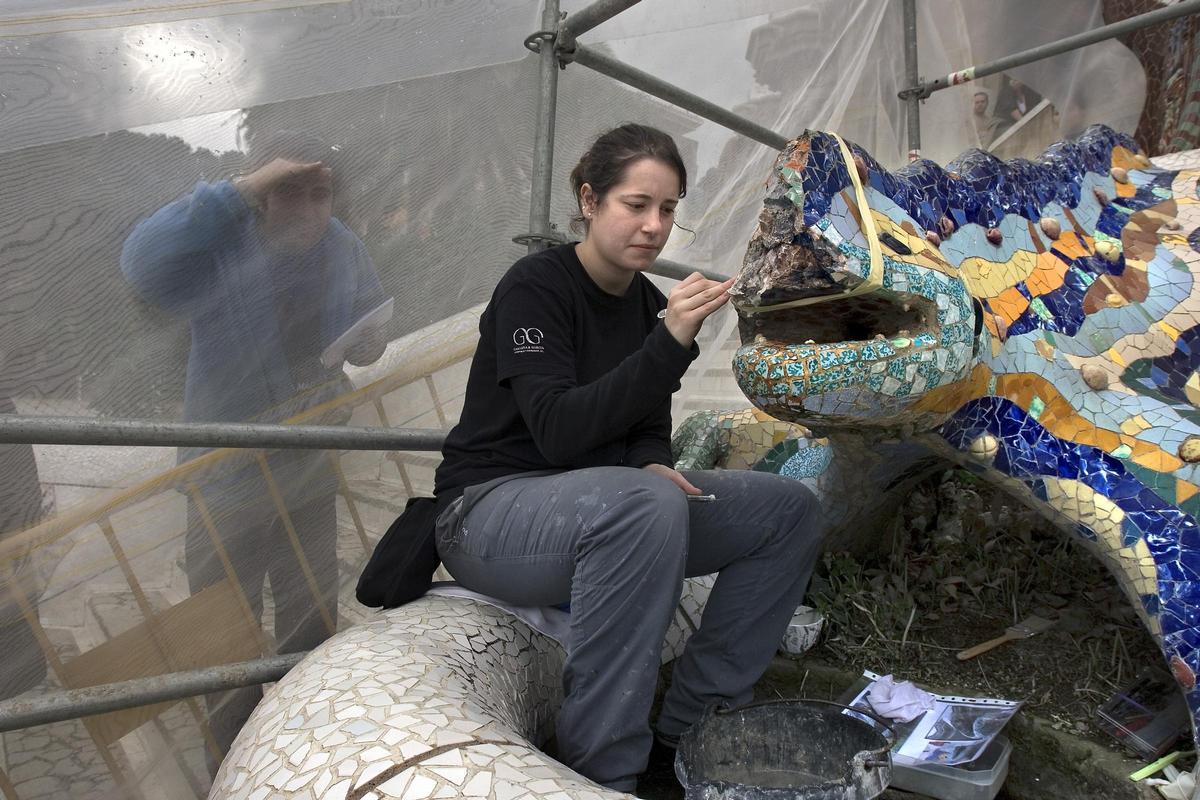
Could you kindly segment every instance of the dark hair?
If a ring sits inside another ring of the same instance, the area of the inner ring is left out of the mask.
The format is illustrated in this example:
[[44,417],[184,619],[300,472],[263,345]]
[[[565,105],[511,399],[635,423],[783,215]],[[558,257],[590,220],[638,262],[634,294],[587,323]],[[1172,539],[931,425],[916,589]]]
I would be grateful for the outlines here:
[[979,90],[974,93],[973,97],[976,96],[983,95],[985,98],[990,99],[990,96],[988,92],[984,90]]
[[586,231],[587,225],[582,213],[581,189],[586,182],[596,195],[597,202],[601,202],[609,190],[619,183],[630,165],[644,158],[655,159],[674,169],[678,174],[680,185],[679,198],[686,196],[687,171],[674,140],[666,133],[655,128],[634,123],[624,123],[598,136],[571,172],[570,181],[579,213],[571,221],[571,230],[578,233]]

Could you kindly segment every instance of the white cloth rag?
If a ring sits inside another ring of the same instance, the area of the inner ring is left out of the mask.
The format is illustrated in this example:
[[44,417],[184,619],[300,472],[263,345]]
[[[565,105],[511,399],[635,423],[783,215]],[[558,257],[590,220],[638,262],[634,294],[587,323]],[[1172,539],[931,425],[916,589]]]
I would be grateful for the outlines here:
[[1166,780],[1151,778],[1146,780],[1145,783],[1155,787],[1161,796],[1167,800],[1194,800],[1198,796],[1195,779],[1191,772],[1182,772],[1172,780]]
[[555,607],[520,607],[467,589],[459,584],[451,582],[440,582],[433,585],[428,594],[468,599],[486,604],[507,612],[522,620],[535,630],[555,640],[566,648],[571,617],[569,613]]
[[877,678],[868,692],[867,697],[872,708],[882,716],[890,720],[902,723],[910,722],[935,706],[932,694],[918,688],[909,681],[896,682],[890,674]]

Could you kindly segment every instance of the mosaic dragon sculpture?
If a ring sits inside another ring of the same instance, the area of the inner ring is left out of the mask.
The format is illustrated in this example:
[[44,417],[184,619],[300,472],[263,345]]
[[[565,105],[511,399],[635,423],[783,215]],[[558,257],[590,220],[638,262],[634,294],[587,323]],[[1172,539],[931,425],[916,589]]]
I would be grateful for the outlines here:
[[[1194,517],[1200,510],[1200,290],[1192,275],[1200,259],[1200,157],[1186,155],[1153,169],[1128,138],[1096,127],[1077,140],[1052,146],[1038,162],[1004,163],[975,150],[944,169],[926,160],[889,174],[865,152],[829,134],[809,132],[790,143],[773,166],[762,213],[734,291],[744,343],[733,362],[737,381],[757,409],[691,416],[674,441],[680,467],[767,468],[812,485],[826,505],[835,540],[867,535],[908,483],[949,459],[988,476],[1075,530],[1110,567],[1159,641],[1196,717],[1200,708],[1195,676],[1200,667],[1200,540]],[[340,633],[307,656],[258,706],[225,760],[209,798],[572,798],[616,797],[540,752],[560,700],[561,646],[515,617],[467,598],[428,596]],[[678,653],[697,620],[711,582],[690,581],[664,650],[664,661]]]
[[[926,160],[889,174],[865,152],[827,133],[808,132],[790,143],[773,166],[761,215],[734,289],[743,343],[732,365],[740,387],[758,410],[693,416],[675,436],[682,467],[696,468],[732,459],[795,477],[815,487],[827,506],[837,542],[879,527],[870,523],[904,483],[932,464],[955,461],[997,482],[1075,533],[1108,566],[1159,643],[1197,722],[1200,717],[1200,529],[1200,285],[1200,202],[1197,198],[1200,156],[1181,153],[1153,168],[1129,138],[1095,125],[1076,140],[1051,146],[1038,161],[1002,162],[983,151],[971,150],[944,169]],[[801,423],[822,439],[800,437],[776,419]]]

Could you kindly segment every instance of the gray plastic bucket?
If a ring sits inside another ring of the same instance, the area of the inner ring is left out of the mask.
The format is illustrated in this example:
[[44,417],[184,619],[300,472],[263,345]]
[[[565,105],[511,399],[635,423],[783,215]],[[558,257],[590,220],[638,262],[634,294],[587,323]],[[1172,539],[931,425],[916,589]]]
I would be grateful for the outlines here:
[[755,703],[731,710],[711,710],[681,737],[674,768],[688,800],[870,800],[883,792],[891,778],[890,746],[896,738],[888,722],[855,708],[852,712],[874,717],[875,725],[843,713],[848,707],[820,700],[796,699]]

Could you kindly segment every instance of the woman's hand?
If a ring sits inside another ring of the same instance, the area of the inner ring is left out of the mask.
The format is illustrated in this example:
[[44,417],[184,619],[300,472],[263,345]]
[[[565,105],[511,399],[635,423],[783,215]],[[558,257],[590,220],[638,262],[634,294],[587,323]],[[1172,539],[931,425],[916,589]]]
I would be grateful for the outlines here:
[[722,282],[707,279],[698,272],[694,272],[675,286],[670,293],[664,321],[668,331],[683,347],[690,349],[705,319],[726,303],[730,297],[727,291],[734,283],[735,277]]
[[643,469],[654,473],[666,478],[676,484],[685,494],[696,495],[702,494],[701,490],[689,482],[679,471],[661,464],[653,463],[644,466]]

